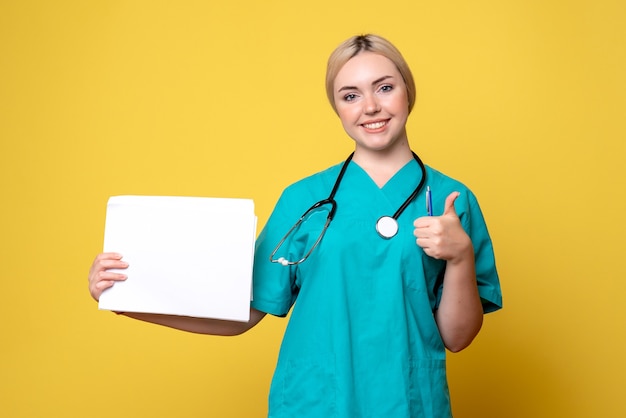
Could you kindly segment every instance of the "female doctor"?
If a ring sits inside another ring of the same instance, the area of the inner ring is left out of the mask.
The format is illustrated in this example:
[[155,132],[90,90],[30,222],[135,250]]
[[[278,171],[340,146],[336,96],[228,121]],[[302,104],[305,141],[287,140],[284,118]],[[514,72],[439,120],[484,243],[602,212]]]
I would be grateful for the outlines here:
[[[405,124],[416,100],[415,86],[409,67],[398,50],[385,39],[375,35],[359,35],[344,41],[329,57],[326,79],[327,95],[344,128],[355,144],[354,153],[345,161],[286,187],[256,243],[250,322],[245,323],[151,314],[123,313],[129,317],[196,333],[233,336],[253,328],[265,315],[290,316],[270,390],[269,417],[427,417],[452,417],[446,375],[446,349],[456,353],[469,345],[480,330],[484,314],[501,308],[501,294],[491,241],[476,198],[467,186],[423,164],[410,148]],[[108,270],[128,267],[121,254],[105,253],[96,256],[89,273],[89,290],[97,301],[102,292],[127,276]]]

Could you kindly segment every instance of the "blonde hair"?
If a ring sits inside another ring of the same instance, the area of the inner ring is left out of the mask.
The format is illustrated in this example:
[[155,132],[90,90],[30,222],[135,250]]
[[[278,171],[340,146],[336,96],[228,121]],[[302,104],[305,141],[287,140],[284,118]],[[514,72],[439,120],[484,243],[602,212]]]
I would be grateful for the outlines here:
[[410,113],[415,103],[416,97],[416,90],[415,83],[410,68],[400,52],[394,45],[384,38],[380,36],[372,34],[365,34],[351,37],[342,43],[333,51],[328,60],[326,75],[326,90],[327,96],[334,111],[337,112],[334,99],[334,81],[341,68],[352,58],[364,51],[375,53],[385,57],[392,61],[395,65],[403,78],[406,87]]

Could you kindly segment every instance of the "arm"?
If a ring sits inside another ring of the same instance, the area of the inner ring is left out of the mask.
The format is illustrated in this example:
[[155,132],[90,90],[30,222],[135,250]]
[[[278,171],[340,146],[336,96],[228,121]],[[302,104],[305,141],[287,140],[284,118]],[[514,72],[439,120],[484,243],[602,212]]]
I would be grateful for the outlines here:
[[458,352],[470,345],[472,341],[481,329],[483,318],[483,310],[479,294],[474,271],[474,259],[473,250],[470,242],[468,251],[457,259],[447,260],[446,269],[444,276],[443,292],[439,307],[435,314],[436,321],[446,347],[453,352]]
[[[121,313],[124,315],[139,320],[169,327],[189,332],[216,335],[232,336],[241,334],[252,328],[263,319],[266,313],[250,308],[250,320],[246,322],[230,321],[180,316],[139,313]],[[122,260],[122,255],[115,253],[102,253],[96,257],[90,269],[89,276],[89,288],[91,296],[97,301],[104,290],[110,288],[117,282],[127,280],[127,275],[120,273],[110,272],[109,269],[125,269],[129,264]]]
[[446,269],[443,282],[443,292],[439,307],[435,314],[435,319],[445,345],[450,351],[457,352],[467,347],[478,333],[482,325],[483,311],[476,279],[473,247],[470,239],[463,229],[454,208],[454,202],[459,194],[455,192],[448,196],[446,200],[444,214],[439,217],[429,217],[419,218],[414,222],[417,244],[424,249],[425,253],[434,258],[446,260]]
[[194,333],[225,336],[230,336],[239,335],[249,330],[261,321],[266,314],[251,307],[250,312],[250,320],[246,322],[231,321],[214,319],[199,318],[182,316],[150,314],[142,313],[121,313],[124,315],[135,319],[160,325]]

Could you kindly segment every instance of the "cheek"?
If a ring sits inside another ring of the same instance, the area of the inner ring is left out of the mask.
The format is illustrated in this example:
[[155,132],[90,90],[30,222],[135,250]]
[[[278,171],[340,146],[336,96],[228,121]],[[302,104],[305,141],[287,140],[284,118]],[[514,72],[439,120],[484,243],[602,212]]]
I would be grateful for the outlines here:
[[394,113],[395,115],[408,114],[408,106],[409,108],[408,100],[405,93],[397,96],[389,97],[389,99],[386,103],[388,109]]
[[353,109],[345,107],[337,107],[337,113],[340,119],[342,124],[345,126],[349,126],[353,124],[355,120],[356,115],[354,114],[356,113]]

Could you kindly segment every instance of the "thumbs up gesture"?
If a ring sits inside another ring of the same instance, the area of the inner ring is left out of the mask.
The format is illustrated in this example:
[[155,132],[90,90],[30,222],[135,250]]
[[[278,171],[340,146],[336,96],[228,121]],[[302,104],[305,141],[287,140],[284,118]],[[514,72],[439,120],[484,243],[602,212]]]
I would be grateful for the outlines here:
[[461,261],[470,254],[474,255],[471,240],[463,228],[454,206],[454,202],[460,194],[459,192],[454,192],[446,197],[444,212],[441,216],[430,216],[417,218],[414,222],[414,234],[416,238],[417,245],[423,248],[424,252],[431,257],[452,262]]

